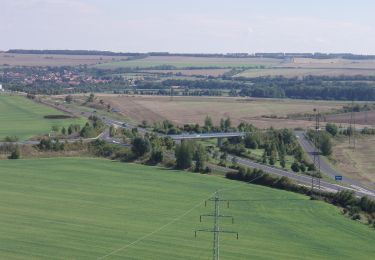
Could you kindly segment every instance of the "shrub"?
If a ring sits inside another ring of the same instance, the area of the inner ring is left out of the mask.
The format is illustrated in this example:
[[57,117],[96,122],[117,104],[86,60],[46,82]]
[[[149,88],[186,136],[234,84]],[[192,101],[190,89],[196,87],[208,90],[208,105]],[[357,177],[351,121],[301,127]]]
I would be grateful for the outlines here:
[[295,172],[299,172],[300,171],[300,167],[298,163],[296,162],[295,162],[291,165],[291,169]]
[[15,142],[19,141],[19,138],[16,136],[6,136],[4,139],[5,142]]
[[20,157],[20,150],[18,146],[16,146],[15,150],[12,152],[8,158],[9,159],[19,159]]
[[139,157],[144,155],[150,151],[151,147],[151,145],[148,139],[147,138],[137,137],[132,140],[132,151],[135,155]]

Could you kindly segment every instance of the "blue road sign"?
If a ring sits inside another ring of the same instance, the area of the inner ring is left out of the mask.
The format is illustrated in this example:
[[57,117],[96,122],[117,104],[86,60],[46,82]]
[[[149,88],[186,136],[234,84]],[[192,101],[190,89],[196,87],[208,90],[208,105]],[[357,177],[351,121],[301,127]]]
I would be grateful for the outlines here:
[[339,176],[335,176],[335,180],[338,181],[342,181],[342,176],[338,175]]

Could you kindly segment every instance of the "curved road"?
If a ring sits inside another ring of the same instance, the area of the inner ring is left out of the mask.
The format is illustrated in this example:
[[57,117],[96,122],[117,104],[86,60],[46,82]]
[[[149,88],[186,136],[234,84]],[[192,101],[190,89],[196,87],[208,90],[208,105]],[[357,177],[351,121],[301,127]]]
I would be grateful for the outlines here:
[[[315,148],[312,143],[308,140],[305,134],[305,132],[301,131],[295,131],[296,136],[301,146],[309,157],[312,162],[314,159]],[[325,174],[329,177],[334,180],[336,175],[343,175],[331,167],[331,165],[327,162],[323,156],[319,155],[320,165],[321,172]],[[348,185],[354,189],[361,190],[365,192],[375,193],[374,189],[370,189],[357,181],[354,180],[346,177],[343,177],[342,182]]]
[[[296,181],[302,185],[311,186],[311,177],[307,176],[308,175],[296,174],[296,173],[262,164],[238,157],[236,157],[238,163],[244,166],[248,167],[261,169],[266,172],[275,175],[280,176],[284,176]],[[360,185],[351,180],[349,184],[352,187],[341,186],[343,185],[334,184],[321,180],[320,184],[322,189],[327,191],[336,192],[344,189],[351,190],[355,192],[357,196],[368,196],[375,200],[375,192],[364,187]],[[128,123],[123,122],[111,119],[111,118],[103,116],[102,119],[106,125],[114,125],[125,128],[129,128],[138,127]],[[309,142],[305,142],[305,137],[302,132],[297,132],[296,134],[303,147],[311,157],[311,151],[315,151],[308,146]],[[75,114],[79,114],[87,117],[93,114],[91,113],[78,111],[80,110],[70,109],[65,107],[66,111]],[[328,164],[324,166],[324,172],[328,172],[327,174],[332,177],[337,174]],[[113,141],[107,134],[103,134],[105,135],[98,137],[106,141],[122,145],[117,142],[113,142]],[[148,129],[138,128],[140,132],[144,133],[148,132]],[[229,155],[227,160],[230,160],[235,156]],[[323,169],[322,164],[321,165],[321,169]],[[323,160],[320,161],[324,164]]]
[[[260,169],[268,173],[279,176],[284,176],[289,178],[309,187],[311,187],[311,177],[306,175],[296,173],[270,166],[255,162],[249,160],[234,156],[228,155],[228,159],[230,160],[234,157],[236,158],[238,164],[242,165],[247,167]],[[375,193],[371,191],[364,189],[360,189],[353,187],[349,187],[343,186],[336,184],[331,183],[321,180],[320,185],[322,190],[333,192],[337,192],[341,190],[346,190],[344,189],[355,191],[356,195],[361,197],[363,196],[367,196],[375,199]],[[314,186],[316,187],[317,183],[315,181]]]

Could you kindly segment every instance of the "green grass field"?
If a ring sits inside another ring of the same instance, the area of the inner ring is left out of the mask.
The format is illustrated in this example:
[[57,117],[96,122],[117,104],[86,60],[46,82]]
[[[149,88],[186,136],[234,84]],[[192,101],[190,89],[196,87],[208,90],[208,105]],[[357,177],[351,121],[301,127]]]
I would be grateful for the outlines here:
[[7,136],[16,136],[22,140],[30,138],[34,136],[49,133],[53,125],[56,125],[60,127],[64,126],[68,126],[72,123],[75,123],[83,125],[86,121],[82,118],[76,119],[44,119],[43,116],[48,115],[59,115],[63,114],[61,111],[36,103],[22,96],[8,95],[0,95],[0,140]]
[[0,161],[0,259],[7,259],[173,259],[211,259],[212,234],[200,233],[196,239],[193,232],[195,228],[210,228],[213,221],[207,218],[200,224],[199,215],[212,211],[212,206],[205,208],[203,201],[218,189],[226,189],[221,192],[222,198],[241,199],[269,199],[261,202],[233,202],[228,210],[223,204],[220,213],[235,216],[235,225],[226,219],[221,220],[222,228],[239,231],[239,241],[231,234],[221,235],[220,254],[223,259],[373,259],[375,252],[375,231],[364,225],[353,221],[340,215],[338,208],[322,202],[311,201],[306,197],[282,191],[227,180],[223,178],[176,171],[98,159],[79,159],[57,158],[51,159],[17,160]]

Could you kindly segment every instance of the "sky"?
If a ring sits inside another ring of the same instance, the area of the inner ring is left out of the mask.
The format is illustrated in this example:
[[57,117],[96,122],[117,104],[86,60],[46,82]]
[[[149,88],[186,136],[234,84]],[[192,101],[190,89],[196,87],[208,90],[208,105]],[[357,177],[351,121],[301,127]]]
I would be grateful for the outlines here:
[[0,50],[17,49],[79,49],[140,52],[165,51],[175,53],[206,53],[309,52],[375,54],[375,1],[371,0],[223,0],[88,0],[0,0]]

